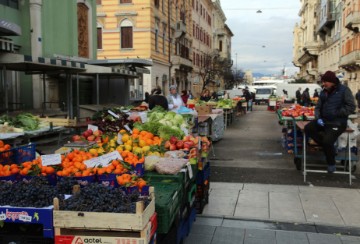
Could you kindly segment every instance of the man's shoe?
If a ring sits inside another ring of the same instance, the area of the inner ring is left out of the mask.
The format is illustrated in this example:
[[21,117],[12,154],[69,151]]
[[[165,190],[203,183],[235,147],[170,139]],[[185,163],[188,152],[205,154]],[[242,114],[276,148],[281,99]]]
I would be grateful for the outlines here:
[[336,165],[328,165],[327,171],[329,172],[327,173],[334,173],[336,170]]

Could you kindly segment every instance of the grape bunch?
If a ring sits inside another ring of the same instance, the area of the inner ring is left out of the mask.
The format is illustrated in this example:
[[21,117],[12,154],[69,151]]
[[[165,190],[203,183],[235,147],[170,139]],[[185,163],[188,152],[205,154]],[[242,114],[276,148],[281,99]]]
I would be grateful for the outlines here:
[[71,195],[73,190],[73,186],[74,186],[78,184],[77,180],[72,177],[63,177],[62,179],[58,181],[56,187],[58,194],[64,194]]
[[66,200],[60,201],[60,209],[63,210],[76,211],[99,212],[129,213],[136,213],[136,202],[140,200],[140,196],[139,192],[134,192],[130,194],[126,195],[120,188],[113,188],[105,186],[101,184],[92,183],[85,187],[81,189],[81,191],[70,198]]
[[53,198],[57,196],[62,200],[62,196],[58,196],[57,191],[53,186],[49,185],[46,179],[42,177],[35,177],[28,181],[21,181],[11,184],[2,182],[0,185],[0,193],[1,191],[0,205],[10,205],[16,207],[35,207],[37,208],[51,206],[53,203]]

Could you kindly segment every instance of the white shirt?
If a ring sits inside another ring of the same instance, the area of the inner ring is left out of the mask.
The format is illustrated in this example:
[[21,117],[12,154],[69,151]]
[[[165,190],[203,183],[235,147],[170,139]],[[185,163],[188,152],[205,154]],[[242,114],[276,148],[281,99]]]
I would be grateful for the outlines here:
[[[172,98],[170,99],[168,99],[169,104],[168,107],[169,105],[169,110],[176,112],[180,107],[180,106],[184,106],[183,101],[180,95],[178,93],[176,97],[172,96],[174,95],[169,95],[169,98]],[[176,108],[174,108],[175,106],[176,104]]]

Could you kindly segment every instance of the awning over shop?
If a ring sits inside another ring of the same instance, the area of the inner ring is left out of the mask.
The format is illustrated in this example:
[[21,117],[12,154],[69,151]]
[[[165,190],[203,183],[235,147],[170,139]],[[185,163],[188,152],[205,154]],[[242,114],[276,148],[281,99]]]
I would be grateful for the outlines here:
[[21,27],[14,23],[10,22],[6,20],[0,19],[0,36],[19,36],[22,34]]
[[18,54],[10,53],[4,53],[0,55],[0,67],[3,68],[5,67],[6,70],[21,71],[28,73],[48,73],[57,72],[74,73],[85,72],[85,63],[60,59],[39,57],[34,57],[27,55]]

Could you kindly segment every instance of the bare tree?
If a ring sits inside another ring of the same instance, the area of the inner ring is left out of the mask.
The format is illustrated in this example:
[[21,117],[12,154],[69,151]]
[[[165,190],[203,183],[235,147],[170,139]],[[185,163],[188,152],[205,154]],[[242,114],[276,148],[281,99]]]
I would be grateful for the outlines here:
[[202,65],[201,65],[199,73],[201,78],[202,78],[203,82],[202,90],[208,85],[217,81],[223,79],[227,82],[231,75],[231,80],[233,80],[233,77],[231,71],[232,61],[229,59],[223,58],[219,56],[218,52],[212,52],[214,53],[209,53],[204,55]]

